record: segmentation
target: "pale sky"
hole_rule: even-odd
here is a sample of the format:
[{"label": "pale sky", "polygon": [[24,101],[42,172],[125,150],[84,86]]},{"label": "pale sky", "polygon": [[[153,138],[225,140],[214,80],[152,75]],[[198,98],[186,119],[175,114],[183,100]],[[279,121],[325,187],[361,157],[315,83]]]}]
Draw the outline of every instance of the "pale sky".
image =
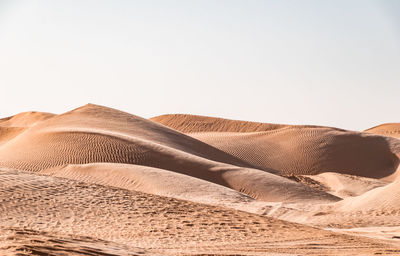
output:
[{"label": "pale sky", "polygon": [[274,123],[329,125],[359,131],[384,122],[400,122],[400,0],[297,0],[255,1],[218,0],[102,1],[67,0],[45,1],[0,1],[0,73],[1,117],[31,110],[62,113],[90,102],[116,108],[145,118],[168,113],[186,113]]}]

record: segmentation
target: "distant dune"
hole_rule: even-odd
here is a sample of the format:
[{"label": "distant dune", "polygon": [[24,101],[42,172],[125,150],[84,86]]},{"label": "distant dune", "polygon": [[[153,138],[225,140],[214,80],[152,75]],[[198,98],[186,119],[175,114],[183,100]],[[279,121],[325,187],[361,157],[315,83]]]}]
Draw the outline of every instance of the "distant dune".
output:
[{"label": "distant dune", "polygon": [[[221,118],[202,116],[197,115],[177,114],[167,114],[151,118],[149,119],[162,124],[184,133],[212,132],[254,132],[269,131],[287,127],[291,127],[292,125],[273,124],[247,121],[233,120]],[[304,125],[299,127],[317,127],[319,126]]]},{"label": "distant dune", "polygon": [[3,127],[16,127],[25,128],[30,127],[40,122],[48,119],[55,116],[55,114],[42,112],[24,112],[19,114],[5,118],[0,119],[0,126]]},{"label": "distant dune", "polygon": [[17,115],[5,118],[0,119],[0,146],[20,134],[28,128],[42,121],[54,116],[55,115],[50,113],[34,112],[24,112],[26,113],[21,113]]},{"label": "distant dune", "polygon": [[267,124],[185,115],[165,115],[151,119],[173,128],[182,131],[191,136],[213,146],[261,169],[266,170],[270,169],[277,170],[282,174],[291,175],[309,175],[327,172],[334,172],[376,178],[383,178],[389,176],[395,172],[399,164],[399,159],[395,154],[400,151],[399,141],[391,140],[387,138],[333,128],[313,126],[290,126]]},{"label": "distant dune", "polygon": [[365,130],[365,132],[375,134],[392,137],[396,138],[400,138],[400,123],[389,123],[385,124],[379,125],[369,129]]},{"label": "distant dune", "polygon": [[191,115],[166,115],[147,119],[114,109],[92,104],[87,105],[59,115],[37,112],[27,112],[0,119],[0,255],[224,255],[400,255],[400,184],[399,173],[400,140],[396,138],[398,124],[387,124],[359,132],[323,126],[270,124]]}]

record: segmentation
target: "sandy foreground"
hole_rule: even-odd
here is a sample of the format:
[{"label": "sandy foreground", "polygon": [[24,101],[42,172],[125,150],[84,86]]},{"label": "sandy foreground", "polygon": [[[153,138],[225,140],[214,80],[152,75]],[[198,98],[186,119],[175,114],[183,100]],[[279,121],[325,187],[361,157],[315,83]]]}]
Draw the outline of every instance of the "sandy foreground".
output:
[{"label": "sandy foreground", "polygon": [[249,122],[190,115],[165,115],[147,119],[102,106],[90,104],[60,115],[35,112],[26,112],[0,120],[0,255],[400,255],[400,179],[399,158],[400,154],[399,123],[384,124],[362,132],[348,131],[332,127],[283,125]]}]

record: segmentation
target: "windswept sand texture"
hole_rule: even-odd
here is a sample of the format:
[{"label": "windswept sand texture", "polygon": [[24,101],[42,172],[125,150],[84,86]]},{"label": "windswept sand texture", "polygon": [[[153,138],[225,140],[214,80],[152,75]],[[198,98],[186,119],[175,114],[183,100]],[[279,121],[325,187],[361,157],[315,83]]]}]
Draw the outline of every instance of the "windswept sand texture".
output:
[{"label": "windswept sand texture", "polygon": [[398,175],[400,141],[394,138],[327,127],[266,124],[188,115],[165,115],[149,120],[110,108],[89,104],[60,115],[35,112],[27,112],[0,120],[0,255],[378,255],[400,255],[400,189]]}]

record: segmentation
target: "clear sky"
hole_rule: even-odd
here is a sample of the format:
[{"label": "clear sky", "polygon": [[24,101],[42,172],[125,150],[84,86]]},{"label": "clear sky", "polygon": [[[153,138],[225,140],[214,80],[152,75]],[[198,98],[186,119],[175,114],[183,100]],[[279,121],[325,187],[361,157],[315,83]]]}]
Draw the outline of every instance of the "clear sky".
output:
[{"label": "clear sky", "polygon": [[306,124],[318,124],[360,130],[385,122],[400,122],[400,1],[392,0],[280,0],[272,1],[200,0],[86,1],[82,0],[48,1],[0,1],[0,117],[31,110],[61,113],[90,102],[116,108],[145,118],[167,113],[187,113],[275,123]]}]

